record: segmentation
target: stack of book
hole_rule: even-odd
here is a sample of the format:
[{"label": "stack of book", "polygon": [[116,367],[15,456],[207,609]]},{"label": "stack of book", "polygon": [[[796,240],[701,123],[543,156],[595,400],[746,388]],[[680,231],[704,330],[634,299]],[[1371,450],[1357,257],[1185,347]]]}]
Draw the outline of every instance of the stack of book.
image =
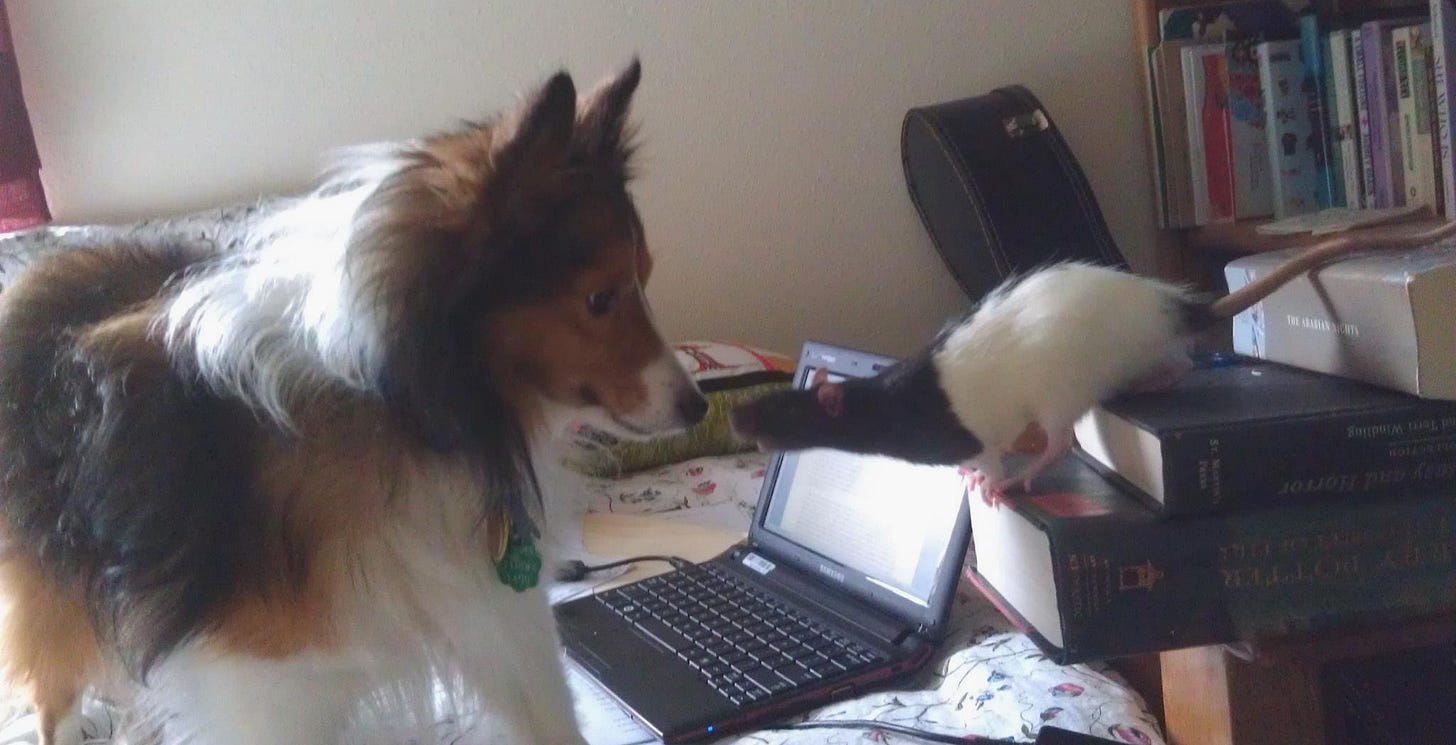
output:
[{"label": "stack of book", "polygon": [[1265,217],[1283,218],[1330,208],[1429,208],[1434,212],[1456,217],[1456,168],[1452,161],[1451,95],[1456,77],[1449,69],[1456,50],[1456,0],[1317,1],[1311,5],[1299,0],[1235,0],[1166,8],[1156,13],[1157,27],[1148,40],[1149,124],[1157,173],[1161,227],[1179,228]]},{"label": "stack of book", "polygon": [[1098,406],[1076,426],[1078,449],[1034,480],[1032,490],[996,507],[972,498],[973,547],[967,575],[1055,660],[1063,663],[1443,614],[1456,610],[1456,403],[1418,397],[1278,364],[1230,355],[1205,359],[1183,382],[1168,390],[1124,396]]}]

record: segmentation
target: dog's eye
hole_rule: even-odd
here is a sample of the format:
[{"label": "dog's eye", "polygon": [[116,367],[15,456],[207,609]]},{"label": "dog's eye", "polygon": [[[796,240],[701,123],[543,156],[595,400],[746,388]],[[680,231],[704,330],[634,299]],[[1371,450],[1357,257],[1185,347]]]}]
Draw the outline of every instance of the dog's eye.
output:
[{"label": "dog's eye", "polygon": [[617,290],[614,288],[591,294],[587,300],[587,306],[590,313],[594,316],[601,316],[606,314],[612,310],[615,305],[617,297]]}]

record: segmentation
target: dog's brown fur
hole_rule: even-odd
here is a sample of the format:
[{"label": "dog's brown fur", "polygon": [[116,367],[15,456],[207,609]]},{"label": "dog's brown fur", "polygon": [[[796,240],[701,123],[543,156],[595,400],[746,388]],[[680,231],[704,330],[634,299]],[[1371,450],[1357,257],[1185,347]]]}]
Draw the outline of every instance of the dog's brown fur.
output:
[{"label": "dog's brown fur", "polygon": [[[652,269],[640,222],[624,189],[629,151],[622,122],[638,73],[635,65],[587,99],[579,115],[569,79],[555,78],[513,118],[430,139],[376,189],[359,211],[349,257],[381,307],[389,380],[376,392],[327,385],[290,404],[290,423],[275,422],[198,376],[186,349],[158,334],[174,287],[221,257],[120,246],[58,255],[40,262],[0,298],[0,511],[4,518],[0,587],[12,604],[1,631],[8,680],[25,688],[42,715],[42,743],[54,743],[56,724],[104,667],[118,663],[140,678],[182,644],[202,644],[220,653],[278,660],[342,645],[358,556],[390,541],[399,522],[437,511],[442,522],[486,520],[533,490],[519,481],[520,433],[538,424],[542,399],[619,415],[642,406],[649,395],[640,372],[666,353],[640,291]],[[460,499],[482,477],[501,493]],[[440,482],[437,505],[407,485]],[[484,529],[475,555],[460,561],[486,561]]]}]

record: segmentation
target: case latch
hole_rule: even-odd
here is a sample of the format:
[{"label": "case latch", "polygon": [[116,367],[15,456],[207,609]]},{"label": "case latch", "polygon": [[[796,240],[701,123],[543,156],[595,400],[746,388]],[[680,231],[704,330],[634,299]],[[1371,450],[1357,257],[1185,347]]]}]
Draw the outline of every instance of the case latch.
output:
[{"label": "case latch", "polygon": [[1003,125],[1008,136],[1014,139],[1045,130],[1050,126],[1047,118],[1040,108],[1032,112],[1003,119]]}]

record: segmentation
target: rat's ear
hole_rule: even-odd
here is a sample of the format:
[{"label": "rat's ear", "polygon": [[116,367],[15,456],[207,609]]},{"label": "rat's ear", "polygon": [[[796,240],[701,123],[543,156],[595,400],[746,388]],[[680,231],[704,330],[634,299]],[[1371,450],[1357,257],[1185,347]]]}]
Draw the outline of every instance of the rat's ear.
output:
[{"label": "rat's ear", "polygon": [[826,368],[819,368],[814,373],[811,381],[814,386],[822,385],[828,382],[828,373]]},{"label": "rat's ear", "polygon": [[816,389],[816,395],[821,407],[829,417],[838,417],[843,413],[844,399],[844,393],[842,385],[838,383],[820,383]]}]

